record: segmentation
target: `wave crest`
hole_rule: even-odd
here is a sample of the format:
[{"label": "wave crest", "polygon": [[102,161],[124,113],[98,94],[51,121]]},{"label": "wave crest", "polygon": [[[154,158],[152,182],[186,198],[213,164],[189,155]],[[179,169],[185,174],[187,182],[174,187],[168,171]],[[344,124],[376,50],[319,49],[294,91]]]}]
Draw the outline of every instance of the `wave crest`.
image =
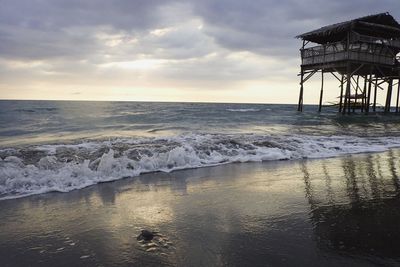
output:
[{"label": "wave crest", "polygon": [[0,150],[0,200],[20,197],[53,191],[65,192],[86,187],[101,182],[110,181],[156,171],[168,172],[182,169],[212,166],[234,162],[240,162],[282,160],[331,157],[351,153],[374,152],[383,151],[393,147],[400,147],[400,140],[395,137],[377,137],[373,138],[341,136],[318,136],[288,135],[284,136],[238,135],[187,134],[168,138],[117,139],[110,141],[95,141],[70,145],[61,144],[53,145],[34,146],[26,148],[10,148]]}]

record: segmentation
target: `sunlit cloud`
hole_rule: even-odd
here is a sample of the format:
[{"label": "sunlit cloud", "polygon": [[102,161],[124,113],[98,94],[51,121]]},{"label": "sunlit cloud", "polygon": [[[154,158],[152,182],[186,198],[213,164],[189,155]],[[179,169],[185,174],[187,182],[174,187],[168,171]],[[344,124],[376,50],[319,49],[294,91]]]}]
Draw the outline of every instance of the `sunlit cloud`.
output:
[{"label": "sunlit cloud", "polygon": [[159,68],[164,64],[168,62],[167,60],[155,59],[143,59],[139,60],[132,61],[118,62],[112,62],[106,63],[99,65],[101,68],[118,68],[130,70],[150,70],[154,69]]},{"label": "sunlit cloud", "polygon": [[150,35],[151,34],[155,36],[162,36],[174,30],[174,28],[163,28],[161,29],[157,29],[150,31]]}]

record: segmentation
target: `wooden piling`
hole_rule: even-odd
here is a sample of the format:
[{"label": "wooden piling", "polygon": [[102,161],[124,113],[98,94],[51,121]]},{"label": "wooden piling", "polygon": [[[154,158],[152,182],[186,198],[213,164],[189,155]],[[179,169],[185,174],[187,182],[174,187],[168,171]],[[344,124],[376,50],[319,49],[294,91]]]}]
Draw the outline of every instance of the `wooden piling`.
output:
[{"label": "wooden piling", "polygon": [[376,108],[377,92],[378,83],[378,79],[376,76],[375,80],[374,93],[373,111],[374,112],[376,112]]},{"label": "wooden piling", "polygon": [[393,80],[391,77],[388,82],[388,88],[386,100],[384,113],[385,112],[387,113],[390,112],[391,100],[392,92],[392,88]]},{"label": "wooden piling", "polygon": [[354,101],[352,109],[353,107],[353,112],[354,114],[357,105],[358,95],[357,97],[358,93],[359,83],[359,77],[361,76],[357,75],[355,90]]},{"label": "wooden piling", "polygon": [[319,106],[319,110],[317,111],[321,112],[322,108],[323,91],[324,83],[324,72],[325,71],[321,70],[321,89],[320,93]]},{"label": "wooden piling", "polygon": [[396,113],[399,113],[399,105],[400,89],[400,78],[398,81],[397,95],[396,102]]},{"label": "wooden piling", "polygon": [[370,103],[371,94],[372,80],[372,76],[370,73],[368,81],[368,91],[366,101],[365,111],[367,115],[369,113]]},{"label": "wooden piling", "polygon": [[342,111],[343,103],[343,86],[344,80],[344,76],[342,73],[341,77],[341,81],[339,82],[341,82],[340,89],[341,87],[340,96],[339,109],[339,113],[343,112]]},{"label": "wooden piling", "polygon": [[347,94],[347,113],[350,114],[351,110],[351,80],[349,80],[348,91],[346,92]]},{"label": "wooden piling", "polygon": [[364,85],[362,95],[361,111],[361,113],[364,112],[365,108],[366,97],[367,83],[367,77],[369,76],[365,76],[363,77],[364,79]]},{"label": "wooden piling", "polygon": [[346,90],[345,94],[344,107],[342,111],[343,114],[345,114],[347,108],[347,112],[350,113],[350,93],[351,81],[350,64],[348,64],[347,67],[347,71],[346,75],[347,79]]},{"label": "wooden piling", "polygon": [[298,111],[303,111],[303,88],[304,80],[303,82],[304,76],[304,72],[302,68],[300,76],[301,77],[300,84],[300,90],[298,106]]}]

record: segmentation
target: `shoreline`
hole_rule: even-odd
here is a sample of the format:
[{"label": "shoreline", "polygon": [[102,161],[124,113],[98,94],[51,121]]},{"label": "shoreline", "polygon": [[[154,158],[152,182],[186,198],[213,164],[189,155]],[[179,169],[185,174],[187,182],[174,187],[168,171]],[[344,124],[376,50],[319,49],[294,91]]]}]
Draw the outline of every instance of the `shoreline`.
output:
[{"label": "shoreline", "polygon": [[[0,201],[0,215],[3,219],[0,225],[0,258],[5,266],[99,266],[142,264],[148,266],[213,266],[218,265],[241,266],[245,265],[260,266],[270,265],[277,266],[319,265],[329,266],[348,265],[357,266],[394,265],[400,263],[400,232],[396,224],[400,219],[400,213],[396,208],[400,201],[400,186],[398,182],[400,149],[385,152],[350,155],[334,158],[291,161],[274,161],[257,163],[233,164],[163,173],[151,173],[107,183],[103,183],[66,193],[51,193],[10,200]],[[150,251],[135,239],[142,229],[158,230],[171,243],[167,248],[159,247]]]},{"label": "shoreline", "polygon": [[193,170],[205,168],[210,168],[227,165],[234,164],[265,163],[282,162],[298,162],[314,160],[322,160],[326,159],[339,158],[348,156],[352,156],[384,153],[393,150],[400,150],[400,146],[395,145],[395,146],[382,150],[362,152],[346,153],[336,155],[320,157],[300,158],[287,158],[268,160],[264,160],[230,161],[199,166],[188,166],[178,167],[174,169],[168,170],[162,170],[148,171],[142,172],[137,175],[130,176],[117,178],[113,178],[109,180],[102,180],[92,184],[78,188],[67,191],[52,190],[39,193],[33,193],[25,195],[15,196],[8,196],[0,197],[0,202],[4,201],[8,201],[35,196],[39,196],[47,194],[56,193],[69,193],[74,191],[92,187],[100,184],[116,182],[120,180],[133,179],[138,178],[145,175],[156,175],[160,173],[168,174],[181,171],[189,170]]}]

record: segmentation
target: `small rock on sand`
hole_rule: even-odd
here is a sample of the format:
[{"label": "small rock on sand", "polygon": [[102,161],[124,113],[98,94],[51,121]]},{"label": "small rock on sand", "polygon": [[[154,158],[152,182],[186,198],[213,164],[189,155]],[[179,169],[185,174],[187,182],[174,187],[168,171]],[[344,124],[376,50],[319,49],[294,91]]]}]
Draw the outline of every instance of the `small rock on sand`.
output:
[{"label": "small rock on sand", "polygon": [[142,230],[140,235],[137,238],[137,240],[142,240],[149,241],[153,239],[154,237],[154,233],[150,231],[146,230]]}]

